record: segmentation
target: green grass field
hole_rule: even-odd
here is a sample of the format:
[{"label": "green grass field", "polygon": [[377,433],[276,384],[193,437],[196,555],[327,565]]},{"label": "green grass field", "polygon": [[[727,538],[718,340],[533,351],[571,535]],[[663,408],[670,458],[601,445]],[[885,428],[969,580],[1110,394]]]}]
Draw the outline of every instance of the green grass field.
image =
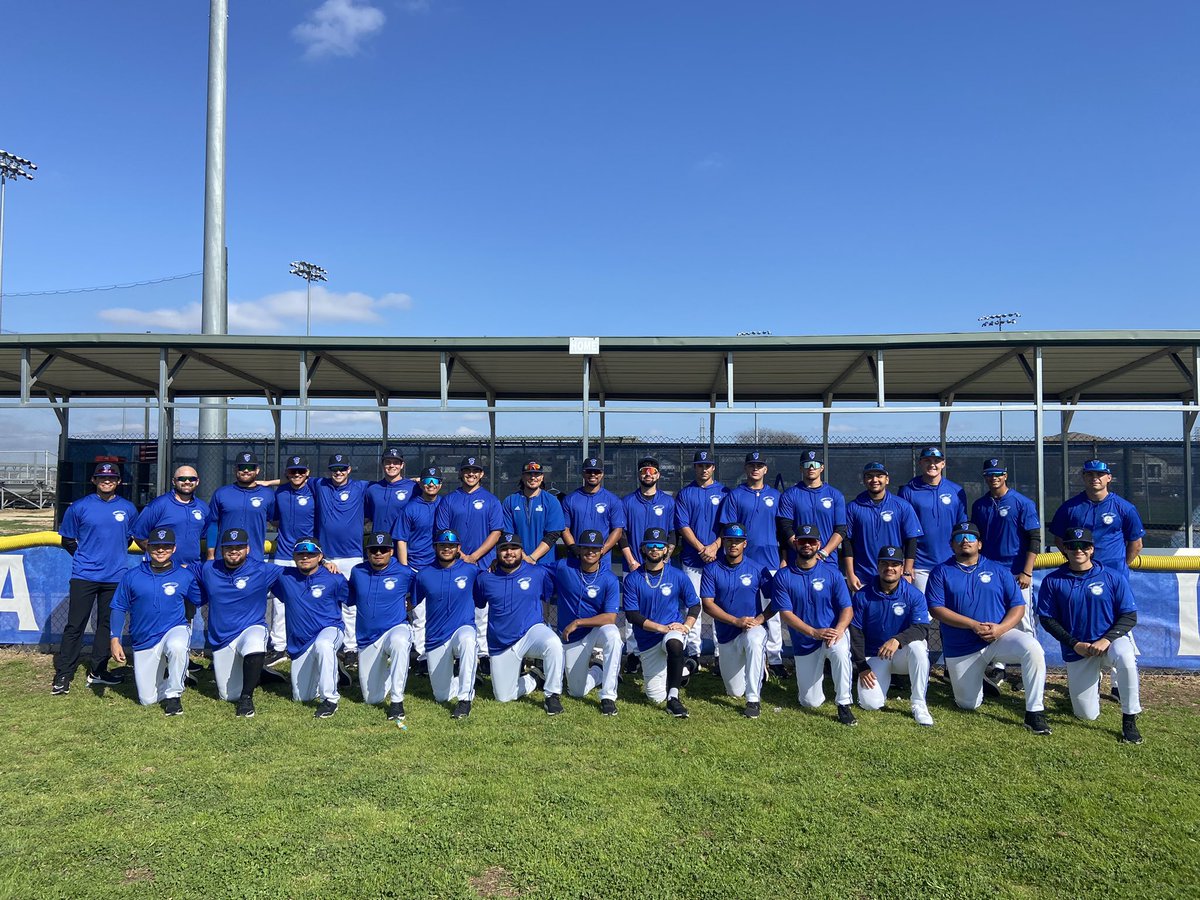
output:
[{"label": "green grass field", "polygon": [[1037,739],[1022,728],[1019,696],[990,700],[974,715],[955,710],[946,684],[931,687],[935,729],[916,727],[901,700],[850,729],[835,724],[831,709],[800,711],[793,690],[768,686],[760,721],[743,720],[710,675],[696,675],[686,693],[693,717],[680,722],[641,701],[627,678],[616,720],[600,717],[597,700],[566,700],[566,714],[550,720],[535,701],[495,704],[485,679],[471,718],[457,723],[431,699],[427,680],[411,679],[405,732],[347,692],[336,717],[322,722],[281,694],[260,692],[257,718],[237,721],[207,679],[184,695],[185,716],[173,719],[134,703],[131,686],[98,694],[78,675],[68,697],[50,697],[50,658],[7,650],[0,654],[0,896],[27,897],[802,897],[1195,897],[1200,879],[1200,726],[1197,683],[1186,679],[1146,679],[1143,746],[1118,745],[1119,708],[1107,700],[1097,724],[1074,721],[1062,686],[1051,685],[1047,704],[1054,735]]}]

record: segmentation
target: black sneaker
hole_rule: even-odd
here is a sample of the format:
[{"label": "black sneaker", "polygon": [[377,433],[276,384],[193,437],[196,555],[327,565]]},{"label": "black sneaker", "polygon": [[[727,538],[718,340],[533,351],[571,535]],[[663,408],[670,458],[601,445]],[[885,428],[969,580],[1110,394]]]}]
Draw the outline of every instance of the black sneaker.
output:
[{"label": "black sneaker", "polygon": [[403,701],[390,702],[387,709],[387,721],[402,721],[405,717],[405,713]]},{"label": "black sneaker", "polygon": [[714,658],[713,663],[709,670],[715,677],[721,678],[721,675],[719,658]]},{"label": "black sneaker", "polygon": [[281,664],[287,661],[288,657],[284,650],[271,650],[266,653],[264,660],[264,667],[273,667]]},{"label": "black sneaker", "polygon": [[415,669],[415,673],[418,677],[427,678],[429,677],[428,663],[427,659],[418,659]]},{"label": "black sneaker", "polygon": [[339,705],[335,702],[327,699],[321,701],[314,714],[314,718],[324,719],[331,718],[337,711]]},{"label": "black sneaker", "polygon": [[688,718],[689,714],[687,709],[677,697],[667,699],[666,707],[667,711],[673,716],[677,718]]},{"label": "black sneaker", "polygon": [[243,696],[237,702],[235,715],[238,717],[251,718],[255,716],[255,707],[252,697],[248,696]]},{"label": "black sneaker", "polygon": [[749,702],[748,700],[742,712],[743,716],[750,719],[756,719],[760,717],[761,710],[761,706],[759,702]]},{"label": "black sneaker", "polygon": [[786,680],[790,674],[787,668],[781,663],[769,665],[768,668],[770,675],[782,681]]},{"label": "black sneaker", "polygon": [[121,684],[125,681],[124,676],[104,670],[102,671],[89,672],[87,679],[88,685],[112,686]]},{"label": "black sneaker", "polygon": [[51,691],[52,695],[65,695],[69,693],[70,689],[70,679],[62,674],[54,678]]},{"label": "black sneaker", "polygon": [[857,720],[852,711],[850,705],[837,705],[837,719],[840,724],[852,727],[858,725]]},{"label": "black sneaker", "polygon": [[184,676],[184,685],[190,687],[198,687],[199,683],[198,679],[189,671],[185,671]]},{"label": "black sneaker", "polygon": [[1140,744],[1144,742],[1136,723],[1137,714],[1123,714],[1122,719],[1122,731],[1120,742],[1132,744]]},{"label": "black sneaker", "polygon": [[189,657],[187,668],[187,673],[197,673],[203,670],[203,667],[197,662]]},{"label": "black sneaker", "polygon": [[477,674],[490,677],[491,673],[490,656],[479,657],[477,664]]},{"label": "black sneaker", "polygon": [[680,686],[685,687],[689,684],[691,675],[698,671],[699,667],[699,661],[694,657],[687,657],[684,661]]},{"label": "black sneaker", "polygon": [[626,656],[623,668],[624,674],[635,674],[640,670],[641,666],[640,659],[637,654],[630,653]]},{"label": "black sneaker", "polygon": [[1113,701],[1120,702],[1120,697],[1119,686],[1114,680],[1110,686],[1110,697]]},{"label": "black sneaker", "polygon": [[617,716],[618,713],[616,701],[609,699],[601,699],[600,709],[601,713],[606,716]]},{"label": "black sneaker", "polygon": [[535,691],[544,691],[545,679],[544,672],[540,667],[534,666],[530,666],[528,672],[534,679],[536,684]]},{"label": "black sneaker", "polygon": [[471,701],[465,700],[459,700],[452,713],[452,719],[462,719],[468,717],[471,711]]},{"label": "black sneaker", "polygon": [[1044,711],[1026,711],[1024,719],[1024,726],[1036,735],[1049,735],[1053,733],[1047,723]]},{"label": "black sneaker", "polygon": [[343,666],[347,669],[357,669],[358,665],[358,654],[356,650],[349,650],[344,652],[342,659]]},{"label": "black sneaker", "polygon": [[1002,672],[1000,678],[997,678],[995,674],[990,672],[984,674],[983,681],[983,688],[985,696],[996,697],[1001,696],[1002,691],[1003,679]]},{"label": "black sneaker", "polygon": [[563,713],[563,707],[559,695],[551,693],[545,696],[544,707],[545,711],[548,716],[555,716]]},{"label": "black sneaker", "polygon": [[169,717],[178,716],[183,714],[183,706],[179,697],[165,699],[162,704],[165,715]]}]

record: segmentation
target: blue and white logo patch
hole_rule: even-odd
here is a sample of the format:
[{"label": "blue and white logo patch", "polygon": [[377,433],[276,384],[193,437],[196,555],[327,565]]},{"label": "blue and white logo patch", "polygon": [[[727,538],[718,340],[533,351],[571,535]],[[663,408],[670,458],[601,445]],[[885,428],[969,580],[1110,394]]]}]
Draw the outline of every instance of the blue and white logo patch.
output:
[{"label": "blue and white logo patch", "polygon": [[766,506],[770,508],[774,506],[775,502],[773,497],[767,495],[763,501]]},{"label": "blue and white logo patch", "polygon": [[594,508],[597,513],[602,514],[606,511],[607,507],[607,503],[597,503]]},{"label": "blue and white logo patch", "polygon": [[325,590],[325,585],[312,585],[310,592],[312,597],[316,598],[320,598],[323,594]]},{"label": "blue and white logo patch", "polygon": [[1114,521],[1115,517],[1111,514],[1105,514],[1102,516],[1102,520],[1105,525],[1111,525]]},{"label": "blue and white logo patch", "polygon": [[903,616],[905,613],[907,608],[905,604],[900,602],[894,602],[892,605],[892,611],[895,616]]},{"label": "blue and white logo patch", "polygon": [[179,586],[176,582],[169,582],[162,585],[164,595],[171,596],[175,595]]},{"label": "blue and white logo patch", "polygon": [[826,509],[831,509],[833,504],[832,498],[825,497],[827,498],[822,498],[821,502],[822,506]]},{"label": "blue and white logo patch", "polygon": [[240,577],[234,580],[235,587],[239,590],[243,590],[249,582],[246,577]]},{"label": "blue and white logo patch", "polygon": [[721,501],[721,497],[715,494],[710,497],[710,503],[714,506],[719,506]]},{"label": "blue and white logo patch", "polygon": [[997,510],[1000,517],[1006,517],[1009,512],[1009,507],[1001,507]]},{"label": "blue and white logo patch", "polygon": [[821,578],[817,578],[812,580],[812,586],[813,590],[819,592],[824,590],[825,584],[825,579]]},{"label": "blue and white logo patch", "polygon": [[395,496],[397,500],[401,501],[405,500],[408,495],[407,489],[402,489],[395,492]]},{"label": "blue and white logo patch", "polygon": [[1102,583],[1097,582],[1089,585],[1089,589],[1092,594],[1096,596],[1101,596],[1104,592],[1104,587]]},{"label": "blue and white logo patch", "polygon": [[262,505],[262,498],[258,497],[251,498],[251,503],[252,507],[257,508]]},{"label": "blue and white logo patch", "polygon": [[466,576],[459,576],[455,578],[454,582],[457,588],[461,590],[465,589],[468,580]]},{"label": "blue and white logo patch", "polygon": [[202,513],[201,513],[199,509],[194,509],[192,515],[193,513],[193,518],[199,521],[202,521],[204,517]]},{"label": "blue and white logo patch", "polygon": [[656,505],[651,508],[656,516],[661,517],[665,510],[665,506],[661,505]]},{"label": "blue and white logo patch", "polygon": [[126,512],[122,510],[117,510],[113,512],[113,518],[118,522],[123,522],[126,518]]},{"label": "blue and white logo patch", "polygon": [[673,592],[673,586],[670,584],[663,584],[661,587],[661,592],[664,597],[669,597]]},{"label": "blue and white logo patch", "polygon": [[339,499],[344,502],[349,500],[350,496],[349,492],[344,491],[339,494]]},{"label": "blue and white logo patch", "polygon": [[598,596],[599,592],[598,588],[594,585],[591,585],[586,588],[586,593],[589,598],[594,599]]},{"label": "blue and white logo patch", "polygon": [[941,502],[945,505],[950,505],[953,499],[951,495],[947,494],[940,494],[939,497]]},{"label": "blue and white logo patch", "polygon": [[743,574],[740,576],[740,580],[743,586],[749,587],[752,583],[753,579],[751,575],[747,574]]},{"label": "blue and white logo patch", "polygon": [[530,588],[532,581],[531,577],[523,577],[518,579],[518,585],[520,589],[526,591]]},{"label": "blue and white logo patch", "polygon": [[472,505],[475,510],[482,510],[485,506],[483,499],[479,499],[474,501]]},{"label": "blue and white logo patch", "polygon": [[894,516],[892,510],[885,510],[880,513],[881,519],[885,522],[891,522]]},{"label": "blue and white logo patch", "polygon": [[979,578],[980,582],[986,584],[991,582],[992,578],[992,573],[984,571],[979,574]]},{"label": "blue and white logo patch", "polygon": [[297,505],[301,506],[305,506],[309,503],[308,497],[304,496],[299,496],[297,499]]},{"label": "blue and white logo patch", "polygon": [[397,583],[397,579],[393,577],[388,577],[383,580],[384,589],[390,591],[394,589]]}]

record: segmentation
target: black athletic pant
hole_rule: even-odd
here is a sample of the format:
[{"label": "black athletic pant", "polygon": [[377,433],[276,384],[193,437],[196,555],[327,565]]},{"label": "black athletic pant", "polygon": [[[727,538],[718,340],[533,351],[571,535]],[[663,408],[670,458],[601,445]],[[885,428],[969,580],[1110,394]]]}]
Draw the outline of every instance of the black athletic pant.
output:
[{"label": "black athletic pant", "polygon": [[90,581],[72,578],[69,583],[69,596],[68,613],[59,653],[56,659],[56,677],[73,678],[77,668],[85,629],[94,607],[96,608],[96,623],[91,657],[90,672],[103,671],[107,666],[110,655],[110,604],[118,583]]}]

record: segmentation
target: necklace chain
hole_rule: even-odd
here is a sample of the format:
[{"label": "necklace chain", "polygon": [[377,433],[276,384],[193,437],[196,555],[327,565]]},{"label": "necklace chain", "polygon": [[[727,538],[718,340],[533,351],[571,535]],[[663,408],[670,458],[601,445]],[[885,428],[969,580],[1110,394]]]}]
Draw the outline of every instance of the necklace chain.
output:
[{"label": "necklace chain", "polygon": [[641,571],[646,584],[652,589],[657,589],[661,584],[665,576],[666,566],[664,565],[662,569],[659,570],[657,582],[651,582],[650,577],[645,568],[643,567]]}]

